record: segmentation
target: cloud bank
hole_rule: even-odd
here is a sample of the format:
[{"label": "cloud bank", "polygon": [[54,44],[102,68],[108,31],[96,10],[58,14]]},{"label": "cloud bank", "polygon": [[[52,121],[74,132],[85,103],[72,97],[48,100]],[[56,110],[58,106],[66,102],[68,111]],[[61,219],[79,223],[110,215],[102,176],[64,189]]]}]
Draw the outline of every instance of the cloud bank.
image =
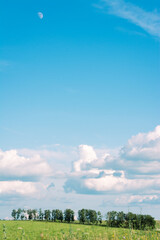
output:
[{"label": "cloud bank", "polygon": [[[73,168],[64,186],[65,193],[72,192],[80,194],[123,194],[128,199],[128,203],[152,202],[160,198],[160,150],[160,126],[157,126],[153,131],[146,133],[140,133],[128,140],[127,144],[119,150],[118,154],[112,155],[108,152],[102,152],[102,154],[91,146],[85,145],[80,145],[78,149],[80,158],[73,163]],[[118,203],[118,200],[114,201]]]},{"label": "cloud bank", "polygon": [[73,199],[80,194],[85,198],[91,197],[96,200],[100,196],[109,199],[102,202],[101,206],[109,203],[119,206],[129,204],[129,205],[154,204],[160,204],[160,126],[157,126],[154,130],[147,133],[139,133],[129,139],[125,146],[115,149],[98,149],[88,145],[81,145],[77,147],[79,148],[59,146],[54,149],[43,148],[38,150],[25,149],[4,151],[0,150],[0,196],[4,198],[10,199],[21,196],[23,198],[44,198],[47,196],[48,201],[54,199],[59,195],[64,205],[74,201]]}]

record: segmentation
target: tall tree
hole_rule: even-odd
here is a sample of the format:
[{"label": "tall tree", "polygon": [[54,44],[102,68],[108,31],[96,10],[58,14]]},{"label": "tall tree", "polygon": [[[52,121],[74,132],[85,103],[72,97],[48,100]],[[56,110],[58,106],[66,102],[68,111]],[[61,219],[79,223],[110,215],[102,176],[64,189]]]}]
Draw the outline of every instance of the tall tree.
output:
[{"label": "tall tree", "polygon": [[60,209],[59,212],[59,219],[58,220],[62,222],[63,220],[63,213]]},{"label": "tall tree", "polygon": [[57,219],[56,216],[56,210],[52,210],[52,219],[55,223]]},{"label": "tall tree", "polygon": [[55,221],[61,221],[62,223],[63,219],[63,214],[61,210],[57,209],[56,210],[52,210],[52,220]]},{"label": "tall tree", "polygon": [[35,209],[32,210],[34,220],[36,220],[38,216],[37,210]]},{"label": "tall tree", "polygon": [[94,210],[89,210],[89,217],[90,223],[95,224],[97,221],[97,212]]},{"label": "tall tree", "polygon": [[100,211],[98,211],[97,214],[97,220],[101,225],[102,223],[102,215]]},{"label": "tall tree", "polygon": [[21,212],[21,218],[20,216],[21,220],[23,220],[25,219],[25,211],[24,208]]},{"label": "tall tree", "polygon": [[28,209],[27,212],[28,216],[28,220],[32,220],[33,218],[33,214],[32,209]]},{"label": "tall tree", "polygon": [[39,215],[38,213],[39,220],[42,220],[43,221],[44,214],[41,208],[39,210]]},{"label": "tall tree", "polygon": [[64,220],[69,223],[73,221],[74,221],[74,211],[70,209],[66,209],[64,212]]},{"label": "tall tree", "polygon": [[86,209],[82,209],[78,211],[78,220],[81,221],[79,222],[84,224],[85,223],[87,219],[86,218]]},{"label": "tall tree", "polygon": [[124,223],[125,219],[125,215],[123,211],[119,212],[117,214],[117,227],[122,227]]},{"label": "tall tree", "polygon": [[20,218],[21,212],[22,212],[21,208],[18,208],[17,213],[17,220],[21,219]]},{"label": "tall tree", "polygon": [[16,216],[17,212],[15,209],[13,209],[11,215],[12,216],[14,220],[16,220]]},{"label": "tall tree", "polygon": [[117,218],[117,212],[115,211],[110,211],[112,212],[108,212],[107,215],[107,225],[110,227],[116,227],[117,225],[116,216]]},{"label": "tall tree", "polygon": [[51,211],[49,210],[45,210],[44,213],[44,217],[46,221],[51,220]]}]

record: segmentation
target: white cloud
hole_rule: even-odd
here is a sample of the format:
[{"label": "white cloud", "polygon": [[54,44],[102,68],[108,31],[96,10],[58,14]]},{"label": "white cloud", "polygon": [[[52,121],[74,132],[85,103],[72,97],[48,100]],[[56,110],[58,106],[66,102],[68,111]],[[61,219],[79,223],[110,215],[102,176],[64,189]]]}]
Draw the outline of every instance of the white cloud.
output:
[{"label": "white cloud", "polygon": [[13,150],[5,151],[0,150],[0,174],[1,178],[6,177],[4,178],[19,177],[37,177],[50,176],[52,172],[50,167],[48,163],[38,155],[34,155],[31,157],[25,157],[17,153],[17,150]]},{"label": "white cloud", "polygon": [[160,161],[160,126],[158,126],[154,129],[155,130],[148,133],[139,133],[138,135],[134,136],[129,140],[128,139],[128,144],[123,148],[121,153],[124,158],[132,159],[145,160],[155,160]]},{"label": "white cloud", "polygon": [[32,197],[37,195],[38,194],[39,196],[39,189],[41,189],[41,191],[45,189],[43,185],[38,183],[27,182],[17,181],[0,181],[0,195],[17,195],[28,196]]},{"label": "white cloud", "polygon": [[154,202],[153,203],[159,199],[159,196],[157,195],[135,195],[127,196],[129,195],[124,195],[122,196],[121,196],[117,198],[116,197],[115,203],[119,205],[119,204],[122,205],[131,204],[131,203],[133,204],[142,203],[146,202],[144,203],[150,203]]},{"label": "white cloud", "polygon": [[80,171],[84,168],[86,168],[88,164],[90,164],[96,160],[97,160],[97,157],[95,152],[92,146],[84,145],[80,145],[79,148],[80,159],[78,161],[74,162],[74,169],[76,172]]},{"label": "white cloud", "polygon": [[84,182],[85,186],[89,189],[95,190],[101,192],[105,192],[109,191],[114,192],[126,192],[143,191],[149,188],[158,188],[160,185],[160,179],[128,179],[124,177],[116,177],[112,175],[110,176],[105,176],[100,178],[94,179],[86,179]]},{"label": "white cloud", "polygon": [[62,177],[66,175],[66,173],[70,171],[71,164],[77,157],[77,148],[69,147],[59,145],[55,144],[57,145],[45,146],[40,147],[42,148],[34,149],[18,149],[17,151],[18,155],[21,155],[25,157],[26,158],[31,158],[34,156],[40,156],[41,159],[48,163],[53,172],[52,176],[57,177]]},{"label": "white cloud", "polygon": [[83,170],[89,169],[95,167],[93,168],[99,167],[103,167],[106,163],[107,161],[111,161],[112,157],[111,156],[107,151],[107,153],[103,151],[97,151],[101,153],[102,152],[98,158],[97,153],[92,146],[84,145],[80,145],[78,151],[79,149],[79,160],[74,162],[73,166],[75,171],[75,172],[79,172]]},{"label": "white cloud", "polygon": [[[4,151],[0,150],[0,196],[13,199],[17,196],[34,197],[32,198],[48,196],[48,201],[54,198],[57,203],[55,196],[60,195],[63,200],[64,204],[67,204],[65,192],[70,193],[66,196],[78,196],[76,193],[81,194],[86,199],[86,195],[92,199],[108,198],[110,195],[110,203],[117,204],[122,201],[135,206],[137,204],[146,203],[159,204],[160,200],[159,194],[160,184],[160,166],[158,146],[160,135],[160,128],[158,125],[154,130],[148,133],[140,133],[128,140],[128,143],[123,148],[114,150],[104,149],[97,149],[92,146],[85,145],[81,145],[77,148],[60,146],[55,146],[48,149],[46,148],[34,150],[24,149]],[[156,154],[152,156],[153,150],[157,149]],[[41,182],[33,182],[35,179]],[[133,149],[137,150],[133,154]],[[16,179],[22,181],[12,181]],[[50,183],[54,182],[55,186]]]},{"label": "white cloud", "polygon": [[160,37],[160,15],[156,11],[150,12],[148,12],[141,8],[127,1],[121,0],[103,0],[103,1],[105,4],[104,9],[106,5],[109,9],[108,10],[109,13],[128,20],[133,23],[140,27],[147,32],[152,35],[158,37]]},{"label": "white cloud", "polygon": [[79,159],[73,163],[73,171],[68,175],[68,179],[65,183],[64,188],[66,192],[74,191],[78,193],[83,193],[87,194],[94,193],[101,194],[119,192],[127,193],[132,192],[136,193],[140,192],[147,193],[152,190],[153,192],[158,190],[160,186],[160,180],[159,176],[160,168],[160,126],[157,126],[153,131],[146,133],[140,133],[128,140],[127,145],[119,150],[119,154],[114,154],[116,155],[108,154],[115,151],[105,151],[95,149],[91,146],[85,145],[80,145],[78,151],[79,149]]},{"label": "white cloud", "polygon": [[38,150],[32,149],[19,149],[17,150],[18,154],[23,155],[27,157],[31,157],[35,155],[39,155],[42,158],[47,160],[50,159],[59,160],[57,161],[63,160],[67,158],[67,154],[64,152],[60,151],[48,150],[47,148],[45,149],[36,149]]},{"label": "white cloud", "polygon": [[[136,164],[136,168],[135,166],[132,167],[138,172],[136,173],[140,172],[138,173],[149,174],[147,173],[154,174],[159,174],[160,172],[160,162],[158,161],[159,162],[155,161],[151,161],[153,162],[146,162],[148,163],[144,162],[138,162],[140,163]],[[133,165],[135,164],[131,164]]]}]

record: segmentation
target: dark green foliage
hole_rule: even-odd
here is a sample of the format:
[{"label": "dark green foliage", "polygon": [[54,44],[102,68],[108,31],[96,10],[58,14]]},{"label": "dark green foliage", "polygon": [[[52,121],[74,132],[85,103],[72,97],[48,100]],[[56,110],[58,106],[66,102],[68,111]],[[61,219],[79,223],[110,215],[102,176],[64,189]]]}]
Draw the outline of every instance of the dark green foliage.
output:
[{"label": "dark green foliage", "polygon": [[70,209],[66,209],[64,212],[64,221],[68,222],[69,223],[74,221],[74,211]]},{"label": "dark green foliage", "polygon": [[117,212],[113,211],[107,213],[107,222],[106,220],[107,226],[112,227],[121,227],[133,229],[137,229],[141,230],[148,229],[154,229],[155,227],[156,222],[154,219],[154,218],[149,215],[142,215],[134,214],[131,212],[125,214],[122,212]]},{"label": "dark green foliage", "polygon": [[28,209],[27,212],[29,221],[30,220],[34,219],[33,218],[33,216],[32,209]]},{"label": "dark green foliage", "polygon": [[45,210],[44,213],[44,217],[46,221],[52,220],[51,219],[51,211],[49,210]]},{"label": "dark green foliage", "polygon": [[107,215],[107,226],[112,227],[116,227],[117,225],[117,212],[115,211],[110,211],[112,212],[108,212]]},{"label": "dark green foliage", "polygon": [[43,221],[44,215],[44,214],[41,208],[40,207],[38,215],[38,219]]},{"label": "dark green foliage", "polygon": [[18,208],[17,213],[17,220],[21,219],[20,218],[20,216],[22,212],[21,208]]},{"label": "dark green foliage", "polygon": [[125,218],[125,213],[124,215],[123,211],[119,212],[117,212],[117,227],[123,227],[124,220]]},{"label": "dark green foliage", "polygon": [[16,220],[16,216],[17,212],[15,209],[13,209],[11,215],[14,219],[15,220]]},{"label": "dark green foliage", "polygon": [[78,213],[78,220],[81,222],[79,223],[83,223],[83,224],[87,221],[86,214],[86,209],[81,209],[83,210],[79,210]]},{"label": "dark green foliage", "polygon": [[22,210],[21,211],[20,219],[23,220],[25,219],[25,210],[24,209]]},{"label": "dark green foliage", "polygon": [[88,218],[91,224],[92,223],[94,224],[97,223],[97,214],[95,210],[88,210]]},{"label": "dark green foliage", "polygon": [[97,214],[97,221],[100,223],[98,224],[102,224],[102,215],[100,211],[98,211]]},{"label": "dark green foliage", "polygon": [[102,216],[99,210],[99,212],[94,211],[96,210],[86,209],[81,209],[83,210],[79,210],[78,213],[78,218],[81,224],[82,223],[89,223],[87,224],[91,223],[93,224],[98,223],[98,220],[101,224],[102,222]]},{"label": "dark green foliage", "polygon": [[24,211],[22,209],[18,208],[18,210],[13,209],[11,215],[14,219],[14,220],[18,220],[21,219],[21,213]]},{"label": "dark green foliage", "polygon": [[63,219],[63,214],[61,210],[57,209],[56,210],[52,210],[52,220],[56,222],[57,221],[61,221],[62,223]]}]

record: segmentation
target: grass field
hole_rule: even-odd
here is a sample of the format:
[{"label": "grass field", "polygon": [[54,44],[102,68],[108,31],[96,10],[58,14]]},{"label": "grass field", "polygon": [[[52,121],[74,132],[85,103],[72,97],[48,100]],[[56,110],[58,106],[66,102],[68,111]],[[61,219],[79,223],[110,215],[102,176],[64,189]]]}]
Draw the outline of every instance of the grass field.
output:
[{"label": "grass field", "polygon": [[[110,239],[119,240],[127,240],[131,239],[136,240],[147,239],[160,240],[160,231],[155,230],[153,231],[142,231],[126,229],[116,228],[108,228],[104,226],[83,225],[77,224],[56,223],[50,222],[23,221],[0,221],[0,239],[17,240],[33,240],[37,239],[50,240],[70,240],[74,239],[89,240],[112,240]],[[159,228],[160,222],[157,222],[157,228]]]}]

